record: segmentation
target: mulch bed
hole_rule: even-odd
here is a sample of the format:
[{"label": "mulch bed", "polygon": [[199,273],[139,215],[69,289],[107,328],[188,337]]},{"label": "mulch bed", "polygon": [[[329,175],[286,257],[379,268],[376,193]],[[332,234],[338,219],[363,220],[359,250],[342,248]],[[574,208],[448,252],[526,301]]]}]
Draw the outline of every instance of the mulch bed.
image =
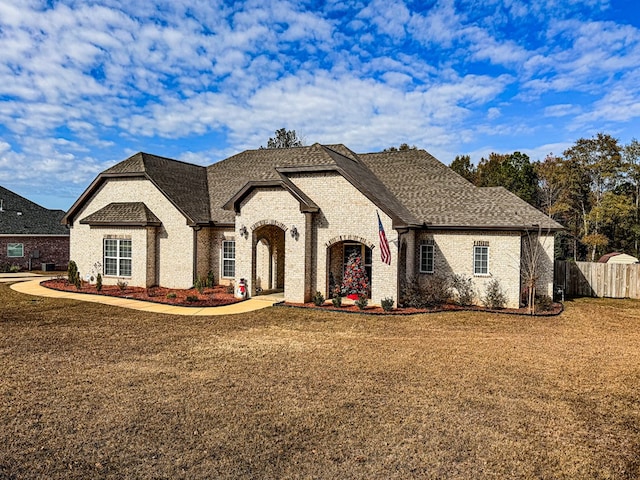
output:
[{"label": "mulch bed", "polygon": [[64,279],[54,279],[41,282],[41,286],[61,291],[118,297],[171,305],[201,307],[210,307],[227,305],[243,301],[235,298],[233,294],[227,292],[227,287],[219,285],[212,288],[205,288],[201,294],[195,288],[189,289],[171,289],[163,287],[152,287],[148,288],[138,287],[127,287],[122,289],[116,285],[104,285],[99,293],[94,285],[84,282],[80,290]]},{"label": "mulch bed", "polygon": [[[530,315],[527,308],[511,309],[507,308],[501,309],[490,309],[479,306],[462,306],[451,304],[444,304],[437,307],[423,309],[399,307],[386,312],[381,306],[368,306],[362,310],[356,305],[344,305],[339,308],[335,307],[330,303],[326,303],[321,306],[317,306],[313,302],[305,303],[297,303],[283,302],[276,305],[278,306],[296,308],[308,308],[320,310],[359,314],[384,315],[411,315],[429,313],[469,311],[487,312],[512,315]],[[534,316],[552,316],[559,315],[565,309],[561,303],[553,303],[551,311],[536,312]]]}]

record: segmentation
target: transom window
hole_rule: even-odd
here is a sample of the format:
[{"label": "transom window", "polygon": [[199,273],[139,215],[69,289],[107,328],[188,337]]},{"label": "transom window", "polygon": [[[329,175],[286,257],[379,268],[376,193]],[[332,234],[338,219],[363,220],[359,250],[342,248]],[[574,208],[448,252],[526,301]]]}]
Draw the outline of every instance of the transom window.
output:
[{"label": "transom window", "polygon": [[420,273],[434,273],[434,244],[421,244],[420,247]]},{"label": "transom window", "polygon": [[224,277],[231,278],[235,277],[235,241],[231,240],[227,241],[222,241],[222,276]]},{"label": "transom window", "polygon": [[19,257],[23,257],[24,255],[24,245],[21,243],[9,243],[7,246],[7,256],[10,257],[14,258]]},{"label": "transom window", "polygon": [[474,245],[474,256],[473,260],[474,264],[473,268],[474,270],[474,275],[489,275],[489,246],[483,245]]},{"label": "transom window", "polygon": [[115,276],[130,277],[132,273],[132,241],[123,239],[104,239],[104,274],[110,276]]}]

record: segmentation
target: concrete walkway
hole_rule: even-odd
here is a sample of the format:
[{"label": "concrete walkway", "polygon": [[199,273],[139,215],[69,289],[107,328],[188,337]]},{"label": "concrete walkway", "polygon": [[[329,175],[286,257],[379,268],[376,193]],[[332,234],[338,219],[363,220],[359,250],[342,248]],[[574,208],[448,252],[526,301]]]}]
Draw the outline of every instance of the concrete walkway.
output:
[{"label": "concrete walkway", "polygon": [[56,274],[48,275],[43,275],[35,273],[29,272],[18,272],[14,273],[0,273],[0,283],[5,282],[10,282],[23,281],[35,279],[39,279],[41,281],[51,278],[55,278]]},{"label": "concrete walkway", "polygon": [[45,297],[71,299],[104,304],[154,313],[163,313],[177,315],[197,315],[201,316],[218,315],[229,315],[249,312],[269,307],[283,300],[275,296],[265,296],[255,297],[238,303],[215,307],[187,307],[162,304],[109,296],[59,291],[40,286],[40,282],[47,278],[42,276],[35,279],[28,279],[24,277],[4,281],[16,281],[9,287],[14,290],[25,294]]}]

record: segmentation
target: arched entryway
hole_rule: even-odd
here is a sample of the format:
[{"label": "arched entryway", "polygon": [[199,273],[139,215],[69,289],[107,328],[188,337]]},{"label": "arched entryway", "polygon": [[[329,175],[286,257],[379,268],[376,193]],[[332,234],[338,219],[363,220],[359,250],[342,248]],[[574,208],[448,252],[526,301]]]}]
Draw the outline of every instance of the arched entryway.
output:
[{"label": "arched entryway", "polygon": [[280,292],[284,290],[285,280],[285,233],[283,229],[276,225],[267,224],[256,228],[253,233],[253,279],[252,284],[255,290],[253,294],[258,295],[266,293]]},{"label": "arched entryway", "polygon": [[359,256],[367,278],[368,283],[367,296],[371,298],[371,290],[373,281],[372,258],[372,246],[357,240],[343,240],[335,243],[329,246],[327,254],[328,261],[327,276],[327,292],[329,297],[335,296],[336,291],[343,283],[347,269],[350,257],[355,256]]}]

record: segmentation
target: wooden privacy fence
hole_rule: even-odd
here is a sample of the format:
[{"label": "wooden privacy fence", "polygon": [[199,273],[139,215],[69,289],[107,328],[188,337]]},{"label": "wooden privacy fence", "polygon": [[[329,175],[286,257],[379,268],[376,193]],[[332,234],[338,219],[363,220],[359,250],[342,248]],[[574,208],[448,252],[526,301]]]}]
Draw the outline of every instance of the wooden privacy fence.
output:
[{"label": "wooden privacy fence", "polygon": [[617,298],[629,298],[640,299],[640,264],[616,264],[584,262],[555,261],[555,286],[563,289],[566,296],[591,296]]}]

